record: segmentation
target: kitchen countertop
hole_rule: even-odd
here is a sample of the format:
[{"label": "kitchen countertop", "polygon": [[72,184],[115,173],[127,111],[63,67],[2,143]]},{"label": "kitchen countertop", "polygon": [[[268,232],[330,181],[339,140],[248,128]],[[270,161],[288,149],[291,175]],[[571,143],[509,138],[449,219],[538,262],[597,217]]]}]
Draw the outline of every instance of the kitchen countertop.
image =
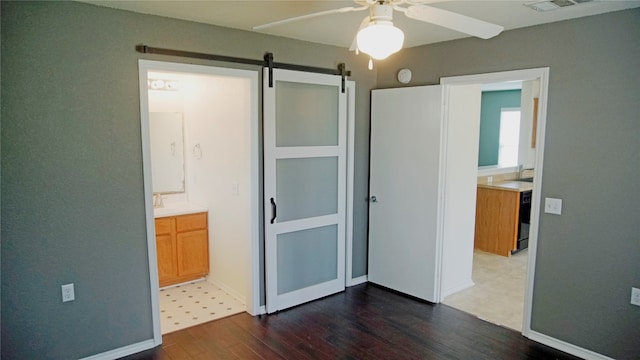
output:
[{"label": "kitchen countertop", "polygon": [[208,212],[208,209],[204,207],[190,203],[186,202],[165,202],[164,207],[154,208],[154,217],[156,218],[189,214],[204,212]]},{"label": "kitchen countertop", "polygon": [[493,189],[518,192],[531,191],[533,188],[533,184],[529,182],[517,181],[512,181],[508,181],[494,182],[490,184],[477,184],[478,187]]}]

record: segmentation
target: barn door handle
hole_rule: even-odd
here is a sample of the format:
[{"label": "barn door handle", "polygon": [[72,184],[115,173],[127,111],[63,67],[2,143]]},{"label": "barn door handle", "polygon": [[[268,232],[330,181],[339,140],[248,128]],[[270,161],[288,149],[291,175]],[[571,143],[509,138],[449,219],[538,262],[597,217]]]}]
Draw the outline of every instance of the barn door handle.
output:
[{"label": "barn door handle", "polygon": [[273,197],[271,197],[270,200],[272,211],[272,216],[270,222],[273,225],[277,215],[277,206]]}]

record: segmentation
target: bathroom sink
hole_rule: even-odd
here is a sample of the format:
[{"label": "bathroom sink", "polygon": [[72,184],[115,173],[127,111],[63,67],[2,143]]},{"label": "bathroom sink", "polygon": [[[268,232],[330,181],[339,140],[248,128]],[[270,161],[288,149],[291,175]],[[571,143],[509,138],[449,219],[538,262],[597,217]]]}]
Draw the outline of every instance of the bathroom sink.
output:
[{"label": "bathroom sink", "polygon": [[532,183],[533,182],[533,178],[520,178],[522,179],[518,179],[517,181],[526,182]]},{"label": "bathroom sink", "polygon": [[176,203],[169,202],[165,202],[163,207],[159,208],[154,208],[154,217],[160,217],[181,215],[193,213],[209,211],[204,207],[190,203],[184,202],[174,202]]}]

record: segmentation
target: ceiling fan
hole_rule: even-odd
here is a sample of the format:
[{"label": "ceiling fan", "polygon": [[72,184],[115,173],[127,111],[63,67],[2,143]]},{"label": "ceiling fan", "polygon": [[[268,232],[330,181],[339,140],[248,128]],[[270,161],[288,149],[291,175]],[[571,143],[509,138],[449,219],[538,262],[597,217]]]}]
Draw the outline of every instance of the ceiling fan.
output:
[{"label": "ceiling fan", "polygon": [[394,26],[392,22],[394,10],[402,13],[410,19],[426,22],[484,39],[489,39],[499,34],[505,28],[501,26],[449,11],[424,4],[437,1],[421,0],[354,0],[357,6],[339,8],[300,16],[277,21],[253,27],[253,30],[260,30],[288,23],[331,14],[369,10],[369,15],[364,18],[350,48],[351,51],[360,51],[370,55],[373,59],[381,60],[398,51],[402,48],[404,40],[404,34],[401,30]]}]

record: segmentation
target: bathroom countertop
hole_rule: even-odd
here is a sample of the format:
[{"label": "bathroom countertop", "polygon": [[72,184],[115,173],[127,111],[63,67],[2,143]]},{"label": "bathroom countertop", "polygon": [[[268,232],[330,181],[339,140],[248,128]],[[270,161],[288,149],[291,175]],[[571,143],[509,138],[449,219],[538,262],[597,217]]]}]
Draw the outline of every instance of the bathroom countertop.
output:
[{"label": "bathroom countertop", "polygon": [[477,184],[478,187],[494,189],[502,190],[519,192],[530,191],[533,189],[533,184],[528,182],[518,181],[502,181],[500,182],[494,182],[490,184]]},{"label": "bathroom countertop", "polygon": [[164,206],[159,208],[154,208],[154,217],[156,218],[189,214],[202,212],[206,212],[209,210],[206,208],[192,203],[184,202],[169,202],[164,204]]}]

